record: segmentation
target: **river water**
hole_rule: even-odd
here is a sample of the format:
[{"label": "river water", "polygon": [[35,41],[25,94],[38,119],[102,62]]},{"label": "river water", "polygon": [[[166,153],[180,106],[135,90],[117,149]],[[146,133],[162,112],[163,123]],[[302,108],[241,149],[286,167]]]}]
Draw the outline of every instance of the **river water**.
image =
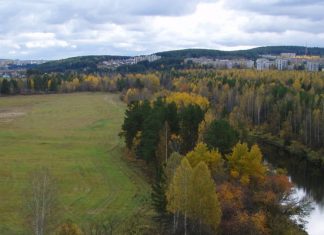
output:
[{"label": "river water", "polygon": [[274,147],[266,146],[262,145],[261,148],[264,155],[265,160],[269,163],[275,167],[285,168],[291,180],[294,184],[296,189],[295,191],[296,197],[301,198],[305,196],[311,200],[313,209],[307,219],[306,231],[311,235],[324,235],[324,170],[307,161],[296,156],[291,156],[286,152]]}]

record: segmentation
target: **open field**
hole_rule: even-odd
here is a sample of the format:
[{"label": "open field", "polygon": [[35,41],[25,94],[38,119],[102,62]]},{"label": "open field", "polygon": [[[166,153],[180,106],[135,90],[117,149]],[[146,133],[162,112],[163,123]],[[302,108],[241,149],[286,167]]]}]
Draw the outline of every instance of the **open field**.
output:
[{"label": "open field", "polygon": [[76,93],[70,94],[4,97],[0,98],[0,234],[25,234],[23,204],[24,192],[29,180],[28,176],[30,172],[41,166],[49,167],[58,182],[59,198],[61,209],[61,220],[71,219],[76,223],[83,225],[93,220],[100,220],[113,216],[119,220],[118,231],[124,226],[126,221],[141,211],[145,214],[149,213],[149,185],[136,167],[122,158],[123,142],[118,136],[123,118],[125,106],[116,95],[104,93]]}]

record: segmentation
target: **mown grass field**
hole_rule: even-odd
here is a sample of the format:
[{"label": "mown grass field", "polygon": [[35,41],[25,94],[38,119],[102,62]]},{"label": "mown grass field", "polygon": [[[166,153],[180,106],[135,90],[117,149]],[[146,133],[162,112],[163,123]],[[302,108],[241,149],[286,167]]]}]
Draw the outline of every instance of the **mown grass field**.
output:
[{"label": "mown grass field", "polygon": [[129,221],[141,212],[141,217],[149,212],[149,193],[150,187],[145,178],[135,166],[123,158],[123,142],[118,136],[124,115],[125,105],[118,99],[118,95],[103,93],[76,93],[70,94],[5,97],[0,98],[0,234],[25,234],[24,216],[24,192],[29,182],[29,173],[42,165],[48,167],[57,180],[60,206],[60,219],[63,223],[68,218],[82,226],[92,221],[98,221],[113,217],[118,220],[118,231],[122,231]]}]

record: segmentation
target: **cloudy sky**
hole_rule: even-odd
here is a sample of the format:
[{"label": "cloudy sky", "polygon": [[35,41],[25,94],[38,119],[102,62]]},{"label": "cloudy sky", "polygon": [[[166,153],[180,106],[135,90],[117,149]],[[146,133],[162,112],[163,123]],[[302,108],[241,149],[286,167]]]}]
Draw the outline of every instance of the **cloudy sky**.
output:
[{"label": "cloudy sky", "polygon": [[137,55],[173,49],[192,48],[206,48],[227,50],[248,48],[269,45],[286,45],[317,46],[324,47],[324,0],[318,0],[95,0],[0,0],[0,58],[41,59],[55,59],[81,55],[100,54]]}]

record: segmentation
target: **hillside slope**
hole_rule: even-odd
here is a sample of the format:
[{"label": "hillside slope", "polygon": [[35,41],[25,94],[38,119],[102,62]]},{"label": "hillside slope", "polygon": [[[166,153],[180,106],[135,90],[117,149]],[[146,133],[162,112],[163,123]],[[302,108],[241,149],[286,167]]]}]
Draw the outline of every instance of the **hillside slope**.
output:
[{"label": "hillside slope", "polygon": [[[150,69],[159,70],[163,69],[166,70],[172,68],[183,68],[183,59],[191,57],[205,57],[225,59],[243,58],[250,59],[255,59],[264,54],[269,54],[278,55],[285,52],[294,53],[298,55],[304,55],[306,51],[306,47],[296,46],[270,46],[266,47],[260,47],[246,50],[226,51],[207,49],[190,49],[178,50],[155,53],[163,58],[160,59],[151,63],[144,61],[134,65],[128,65],[122,66],[117,69],[118,72],[143,72]],[[70,58],[61,60],[51,61],[34,67],[34,69],[29,71],[29,74],[40,72],[94,72],[98,72],[102,71],[96,66],[103,61],[113,59],[125,59],[130,57],[122,56],[110,56],[83,56]],[[324,56],[324,48],[312,47],[314,48],[307,48],[307,54],[314,55]]]}]

